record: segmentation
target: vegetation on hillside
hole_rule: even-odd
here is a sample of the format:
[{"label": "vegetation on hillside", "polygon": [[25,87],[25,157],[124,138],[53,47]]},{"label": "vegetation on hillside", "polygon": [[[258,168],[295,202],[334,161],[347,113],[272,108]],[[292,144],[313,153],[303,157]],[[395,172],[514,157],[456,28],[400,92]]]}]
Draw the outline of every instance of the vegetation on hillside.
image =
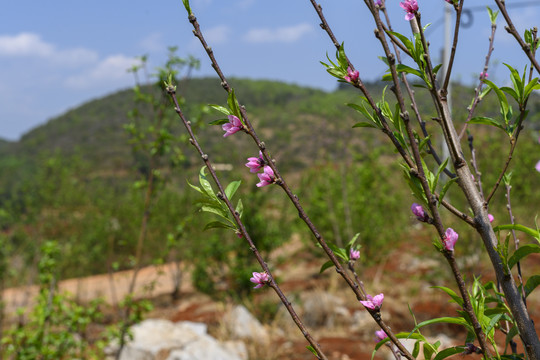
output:
[{"label": "vegetation on hillside", "polygon": [[[129,144],[129,136],[123,127],[130,122],[128,114],[134,107],[134,90],[125,90],[85,104],[62,115],[27,133],[17,142],[2,143],[0,147],[0,225],[10,258],[10,274],[5,281],[7,286],[34,282],[39,246],[49,240],[58,240],[63,256],[58,262],[62,278],[107,272],[107,256],[116,269],[131,268],[143,199],[133,185],[145,170],[140,155]],[[406,211],[412,199],[408,190],[381,180],[396,163],[394,154],[382,149],[380,133],[373,131],[358,131],[350,127],[362,119],[344,104],[354,101],[358,95],[346,90],[337,90],[331,93],[277,82],[233,79],[236,91],[249,108],[253,123],[257,124],[271,149],[277,149],[274,156],[296,185],[304,184],[299,195],[308,199],[309,212],[326,236],[338,243],[346,241],[358,231],[367,243],[378,248],[395,239],[410,215]],[[196,194],[187,188],[187,180],[195,184],[200,162],[185,142],[179,145],[182,150],[178,166],[168,175],[171,179],[157,196],[148,229],[149,241],[144,250],[146,264],[155,259],[170,261],[173,253],[189,262],[190,246],[204,252],[208,262],[196,264],[195,276],[202,280],[208,273],[208,263],[225,261],[227,254],[241,251],[234,242],[234,235],[210,230],[200,234],[208,215],[194,216]],[[188,79],[179,85],[179,93],[185,97],[188,117],[198,119],[198,136],[216,163],[225,165],[222,174],[227,181],[242,176],[243,183],[239,191],[251,220],[254,234],[261,238],[268,237],[277,245],[298,231],[308,243],[312,238],[293,219],[271,190],[254,195],[249,191],[256,181],[244,167],[248,144],[237,136],[222,142],[211,140],[222,135],[218,127],[208,127],[207,123],[220,117],[219,112],[201,113],[202,105],[222,102],[220,83],[212,78]],[[516,215],[529,222],[533,220],[535,204],[531,204],[536,174],[532,170],[536,161],[536,128],[540,122],[540,112],[531,111],[530,120],[513,162]],[[469,128],[474,132],[480,167],[488,175],[502,165],[489,161],[492,154],[506,152],[509,144],[496,131],[486,130],[476,133],[474,125]],[[456,85],[454,108],[458,118],[464,118],[466,95],[472,93],[472,89]],[[496,116],[493,96],[487,96],[481,105],[483,114]],[[213,282],[234,282],[237,275],[209,276]],[[182,251],[171,252],[171,240],[183,241]],[[230,246],[216,258],[213,249],[217,244]],[[280,216],[270,216],[275,222],[264,222],[267,213],[275,211]],[[419,97],[421,110],[429,100],[427,95]],[[501,193],[493,201],[501,206],[505,201]],[[531,105],[532,109],[540,109],[540,102],[536,97]],[[391,191],[395,195],[382,199],[377,195]],[[497,180],[487,175],[483,180],[486,185]],[[170,132],[180,134],[180,125],[173,125]],[[152,87],[141,87],[142,92],[155,92]],[[390,227],[384,225],[387,218],[395,219]],[[385,210],[384,215],[376,210],[382,203]],[[371,84],[375,88],[383,89],[381,84]],[[211,289],[213,284],[200,284]],[[364,251],[373,253],[369,246]],[[506,216],[502,211],[496,217]]]}]

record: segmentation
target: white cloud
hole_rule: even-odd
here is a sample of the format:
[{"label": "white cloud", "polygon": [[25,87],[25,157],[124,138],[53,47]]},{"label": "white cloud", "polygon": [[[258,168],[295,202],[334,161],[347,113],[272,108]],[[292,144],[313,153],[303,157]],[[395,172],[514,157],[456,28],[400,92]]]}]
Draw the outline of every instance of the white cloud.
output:
[{"label": "white cloud", "polygon": [[297,41],[307,34],[311,33],[314,29],[312,25],[307,23],[302,23],[294,26],[282,27],[272,29],[270,28],[262,28],[252,29],[248,31],[244,38],[245,41],[253,43],[267,43],[272,42],[291,43]]},{"label": "white cloud", "polygon": [[150,34],[145,37],[139,42],[139,46],[144,50],[142,51],[152,52],[161,51],[166,48],[163,41],[163,34],[161,33],[155,32]]},{"label": "white cloud", "polygon": [[75,48],[58,50],[54,44],[48,43],[42,40],[40,35],[33,33],[28,33],[24,32],[16,35],[0,35],[0,56],[7,57],[25,57],[46,59],[55,64],[75,66],[97,61],[97,53],[91,50],[83,48]]},{"label": "white cloud", "polygon": [[78,75],[68,77],[64,84],[71,88],[81,89],[107,85],[123,85],[128,83],[133,76],[126,71],[134,65],[140,62],[135,58],[120,54],[107,57],[85,72]]},{"label": "white cloud", "polygon": [[216,26],[208,29],[204,31],[204,36],[209,46],[226,43],[229,38],[231,33],[231,29],[225,25],[219,25],[221,26]]},{"label": "white cloud", "polygon": [[42,41],[39,35],[31,33],[21,33],[15,36],[5,35],[0,35],[0,55],[5,56],[26,56],[49,57],[54,53],[54,46],[51,45]]}]

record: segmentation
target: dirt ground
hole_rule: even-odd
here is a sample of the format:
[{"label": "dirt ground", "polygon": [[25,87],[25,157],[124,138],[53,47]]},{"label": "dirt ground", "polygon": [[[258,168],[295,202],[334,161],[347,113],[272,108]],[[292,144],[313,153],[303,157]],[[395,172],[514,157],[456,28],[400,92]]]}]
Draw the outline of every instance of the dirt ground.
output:
[{"label": "dirt ground", "polygon": [[[378,329],[372,320],[356,324],[350,320],[359,317],[363,322],[362,308],[352,293],[334,271],[327,270],[323,275],[319,274],[320,265],[325,261],[304,251],[301,242],[293,241],[272,254],[270,263],[279,263],[273,275],[279,280],[281,288],[294,304],[305,295],[315,296],[330,293],[345,313],[345,318],[313,326],[310,330],[331,360],[357,360],[370,359],[374,348],[374,331]],[[384,291],[383,319],[397,332],[411,330],[415,325],[409,310],[409,306],[418,322],[431,318],[456,315],[456,306],[448,303],[446,294],[430,287],[439,283],[442,263],[435,258],[424,258],[419,249],[413,250],[397,249],[381,263],[366,269],[359,268],[359,274],[369,292],[376,294]],[[208,324],[210,333],[219,338],[225,337],[220,319],[233,304],[214,301],[209,296],[196,292],[187,273],[182,273],[180,297],[172,299],[173,277],[176,269],[173,263],[160,266],[145,267],[139,272],[135,293],[137,297],[152,299],[155,309],[147,316],[151,318],[164,318],[173,321],[196,321]],[[264,360],[283,359],[300,360],[314,358],[306,349],[307,343],[290,318],[278,319],[279,311],[273,320],[264,322],[271,335],[270,343],[263,345],[247,344],[252,359]],[[83,303],[99,297],[114,305],[127,294],[133,271],[122,271],[110,276],[106,274],[62,281],[59,285],[61,290],[69,292],[79,301]],[[38,289],[34,286],[5,289],[3,296],[7,314],[14,314],[18,307],[30,307]],[[456,325],[437,325],[423,331],[424,336],[437,338],[443,336],[449,343],[444,346],[463,344],[464,331]],[[252,301],[244,305],[258,317],[258,307],[271,303],[279,307],[279,301],[270,288],[257,290]],[[540,324],[540,291],[538,290],[528,298],[528,305],[536,324]],[[524,267],[540,273],[540,256],[533,255]],[[381,348],[374,359],[386,359],[390,350]],[[328,319],[329,314],[322,314],[322,319]],[[489,277],[482,273],[484,281]]]}]

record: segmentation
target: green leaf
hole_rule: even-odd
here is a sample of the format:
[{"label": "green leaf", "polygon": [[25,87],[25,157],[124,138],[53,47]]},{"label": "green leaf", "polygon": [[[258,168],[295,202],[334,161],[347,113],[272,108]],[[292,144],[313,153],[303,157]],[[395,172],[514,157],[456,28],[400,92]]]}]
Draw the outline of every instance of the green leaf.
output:
[{"label": "green leaf", "polygon": [[[357,111],[363,115],[370,121],[374,124],[376,128],[380,128],[381,126],[379,120],[374,116],[373,112],[369,111],[366,107],[366,100],[363,98],[361,98],[361,103],[360,105],[352,103],[347,103],[346,105]],[[367,126],[360,126],[362,125],[357,126],[355,125],[361,124],[359,123],[352,126],[355,127],[369,127]],[[365,124],[364,122],[360,122],[363,124]]]},{"label": "green leaf", "polygon": [[498,87],[492,82],[490,80],[484,79],[484,81],[496,94],[499,100],[501,113],[506,121],[507,117],[507,116],[511,110],[510,109],[507,98],[506,97],[500,88]]},{"label": "green leaf", "polygon": [[518,335],[518,331],[517,326],[514,325],[507,334],[506,337],[505,341],[505,345],[507,345],[511,342],[514,337]]},{"label": "green leaf", "polygon": [[329,261],[326,262],[321,266],[320,273],[324,272],[325,270],[333,266],[334,266],[333,262],[329,260]]},{"label": "green leaf", "polygon": [[433,187],[431,190],[431,191],[433,194],[436,190],[440,175],[444,170],[446,167],[448,163],[449,158],[446,158],[444,162],[440,165],[436,174],[435,175],[434,184],[433,182]]},{"label": "green leaf", "polygon": [[411,53],[411,54],[415,52],[414,46],[411,40],[409,39],[405,36],[397,32],[394,32],[390,31],[389,33],[398,38],[403,44]]},{"label": "green leaf", "polygon": [[185,8],[189,15],[193,14],[192,13],[189,2],[189,0],[182,0],[183,3]]},{"label": "green leaf", "polygon": [[506,128],[496,120],[488,117],[478,116],[477,117],[473,117],[469,122],[471,124],[481,124],[494,126],[506,131]]},{"label": "green leaf", "polygon": [[198,187],[194,185],[193,185],[187,181],[189,186],[195,190],[202,194],[204,194],[202,190]]},{"label": "green leaf", "polygon": [[527,99],[530,95],[533,90],[537,90],[540,89],[540,85],[538,82],[538,78],[535,78],[528,83],[524,90],[524,98]]},{"label": "green leaf", "polygon": [[203,191],[205,192],[208,197],[217,199],[217,197],[214,192],[213,188],[211,187],[210,183],[207,179],[205,174],[205,170],[206,166],[205,166],[201,168],[199,175],[199,182],[201,186]]},{"label": "green leaf", "polygon": [[348,241],[347,247],[351,247],[357,240],[360,235],[360,233],[356,233],[349,242]]},{"label": "green leaf", "polygon": [[311,352],[318,358],[319,358],[319,356],[315,349],[310,345],[306,346],[306,348]]},{"label": "green leaf", "polygon": [[519,247],[512,255],[508,260],[508,266],[510,269],[526,256],[533,253],[540,253],[540,246],[537,244],[526,244],[526,245]]},{"label": "green leaf", "polygon": [[492,24],[496,24],[496,20],[499,13],[499,11],[493,12],[493,10],[489,7],[487,5],[486,9],[487,8],[489,15],[490,20]]},{"label": "green leaf", "polygon": [[[419,340],[423,342],[427,342],[424,336],[420,334],[412,332],[400,332],[402,333],[395,334],[396,338],[401,339],[412,339]],[[375,348],[372,354],[372,359],[379,348],[391,340],[387,338],[375,344]]]},{"label": "green leaf", "polygon": [[340,248],[336,245],[332,243],[328,243],[328,247],[334,252],[334,254],[340,258],[345,262],[346,262],[349,260],[347,252],[346,253],[345,249]]},{"label": "green leaf", "polygon": [[442,290],[448,294],[453,300],[456,303],[461,306],[463,306],[463,299],[455,293],[452,289],[442,286],[432,286],[432,288],[434,288]]},{"label": "green leaf", "polygon": [[525,287],[525,292],[527,298],[535,289],[537,287],[540,285],[540,275],[533,275],[528,279],[526,284]]},{"label": "green leaf", "polygon": [[502,230],[517,230],[525,233],[540,241],[540,231],[518,224],[508,224],[504,225],[500,225],[493,228],[495,232]]},{"label": "green leaf", "polygon": [[209,121],[209,125],[221,125],[226,123],[230,121],[229,120],[228,118],[223,118],[225,119],[220,119],[214,120],[210,122]]},{"label": "green leaf", "polygon": [[339,68],[327,68],[327,72],[331,75],[339,79],[342,79],[347,75],[345,71],[344,71]]},{"label": "green leaf", "polygon": [[491,319],[488,325],[484,330],[485,333],[490,334],[491,338],[494,334],[492,332],[495,326],[499,321],[504,314],[502,313],[498,313],[500,314],[495,314]]},{"label": "green leaf", "polygon": [[449,179],[445,184],[439,195],[439,199],[438,206],[440,206],[443,200],[445,195],[449,189],[451,185],[455,183],[456,182],[458,178],[456,177]]},{"label": "green leaf", "polygon": [[227,102],[230,110],[232,114],[236,116],[243,122],[242,119],[243,119],[240,110],[239,104],[236,98],[235,94],[234,89],[231,89],[228,96]]},{"label": "green leaf", "polygon": [[376,128],[378,127],[374,125],[371,123],[363,122],[359,122],[352,126],[352,128],[367,127],[372,128]]},{"label": "green leaf", "polygon": [[237,190],[241,184],[241,181],[239,180],[237,181],[233,181],[229,184],[228,185],[225,190],[225,194],[226,196],[229,200],[232,199]]},{"label": "green leaf", "polygon": [[441,360],[449,357],[456,354],[461,353],[466,349],[462,346],[457,346],[453,347],[447,348],[441,351],[435,356],[433,360]]},{"label": "green leaf", "polygon": [[221,207],[207,205],[203,205],[201,208],[201,211],[213,213],[221,217],[227,218],[228,212],[224,211],[223,210]]},{"label": "green leaf", "polygon": [[402,64],[398,64],[396,67],[397,71],[399,72],[403,72],[412,74],[417,76],[423,79],[424,77],[422,72],[418,70]]},{"label": "green leaf", "polygon": [[473,327],[463,318],[461,317],[441,317],[439,318],[438,318],[427,320],[416,325],[414,329],[412,330],[413,332],[422,327],[429,325],[441,323],[449,323],[454,324],[461,325],[465,327],[470,331],[474,331]]},{"label": "green leaf", "polygon": [[393,81],[392,75],[389,73],[387,73],[383,75],[381,79],[383,81]]},{"label": "green leaf", "polygon": [[423,344],[423,348],[424,358],[426,360],[430,360],[433,355],[436,351],[436,349],[429,343],[427,342]]},{"label": "green leaf", "polygon": [[431,138],[431,135],[429,135],[420,142],[418,146],[419,150],[422,151],[427,145]]},{"label": "green leaf", "polygon": [[235,230],[236,228],[233,226],[232,226],[229,224],[219,221],[214,221],[207,224],[206,225],[203,230],[205,231],[209,229],[220,228],[231,229]]},{"label": "green leaf", "polygon": [[412,354],[415,359],[418,357],[420,350],[420,346],[421,342],[420,341],[416,341],[414,345]]},{"label": "green leaf", "polygon": [[428,206],[428,202],[419,179],[411,175],[408,168],[404,167],[404,171],[403,172],[405,179],[407,182],[413,194],[421,203],[427,207]]},{"label": "green leaf", "polygon": [[209,104],[210,107],[228,116],[229,115],[231,115],[231,111],[227,108],[222,106],[213,104]]},{"label": "green leaf", "polygon": [[344,48],[344,43],[342,43],[337,52],[336,56],[341,68],[345,69],[348,67],[348,63]]},{"label": "green leaf", "polygon": [[239,217],[242,218],[243,212],[243,204],[241,200],[242,199],[239,199],[236,207],[235,210],[238,214]]}]

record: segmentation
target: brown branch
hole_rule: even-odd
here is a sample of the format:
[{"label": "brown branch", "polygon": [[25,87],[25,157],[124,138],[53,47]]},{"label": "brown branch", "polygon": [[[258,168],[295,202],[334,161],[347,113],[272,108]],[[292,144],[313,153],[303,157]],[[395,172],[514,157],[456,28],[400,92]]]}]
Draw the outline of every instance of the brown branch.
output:
[{"label": "brown branch", "polygon": [[167,86],[167,92],[174,104],[176,112],[183,123],[190,137],[190,142],[196,149],[206,166],[211,176],[219,190],[218,196],[226,205],[228,209],[238,226],[243,237],[247,242],[254,255],[264,271],[269,277],[268,286],[274,290],[284,305],[287,309],[293,320],[306,339],[317,353],[320,359],[327,359],[320,346],[311,335],[292,306],[290,302],[286,297],[275,280],[269,268],[250,236],[238,213],[226,195],[225,190],[214,169],[208,155],[203,151],[195,136],[191,127],[191,123],[187,121],[181,109],[175,94],[176,94],[174,86]]},{"label": "brown branch", "polygon": [[463,6],[464,0],[461,0],[459,4],[456,9],[456,22],[454,28],[454,33],[453,42],[451,50],[451,54],[449,60],[445,75],[445,79],[442,88],[443,90],[447,91],[450,80],[452,69],[457,48],[458,39],[459,35],[460,23]]},{"label": "brown branch", "polygon": [[494,21],[491,26],[491,34],[489,38],[489,44],[488,51],[486,55],[483,70],[479,77],[479,83],[475,90],[475,95],[472,103],[469,109],[468,115],[464,125],[459,135],[459,140],[463,137],[467,128],[468,124],[472,117],[477,106],[481,100],[480,95],[482,92],[483,84],[484,86],[483,79],[487,78],[487,73],[491,56],[494,49],[494,42],[497,26]]},{"label": "brown branch", "polygon": [[[240,110],[247,132],[256,143],[268,164],[272,169],[276,177],[276,183],[283,189],[298,211],[299,217],[303,220],[334,265],[338,274],[340,275],[354,292],[358,300],[365,300],[365,297],[361,291],[358,284],[353,281],[347,274],[344,268],[330,248],[325,240],[310,219],[301,205],[297,196],[289,188],[269,154],[264,143],[259,138],[248,118],[245,108],[241,105]],[[205,49],[212,63],[212,66],[220,78],[222,86],[228,93],[232,91],[215,58],[212,50],[207,44],[201,31],[195,16],[191,13],[188,17],[194,28],[193,34],[198,38]],[[408,359],[412,360],[412,357],[395,336],[388,325],[382,319],[379,311],[371,311],[367,310],[381,328],[386,332],[389,337],[400,349],[404,354],[409,354]]]},{"label": "brown branch", "polygon": [[530,47],[522,38],[515,27],[506,9],[505,2],[504,0],[494,0],[506,21],[507,25],[505,28],[509,34],[511,34],[516,40],[526,55],[530,59],[531,64],[540,75],[540,65],[536,59],[533,51]]}]

